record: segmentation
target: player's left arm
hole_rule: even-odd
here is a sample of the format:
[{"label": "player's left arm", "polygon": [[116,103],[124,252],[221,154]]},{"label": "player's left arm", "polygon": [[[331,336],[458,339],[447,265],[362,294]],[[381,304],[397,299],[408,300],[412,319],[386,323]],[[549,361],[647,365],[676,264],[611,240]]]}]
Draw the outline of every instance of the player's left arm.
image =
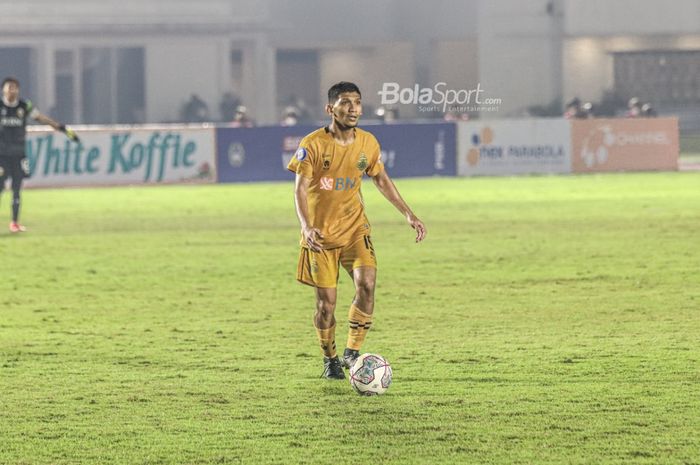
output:
[{"label": "player's left arm", "polygon": [[48,116],[41,113],[37,111],[33,116],[35,120],[42,124],[49,125],[54,129],[58,131],[62,132],[71,140],[76,143],[80,143],[80,140],[76,133],[71,129],[53,119]]},{"label": "player's left arm", "polygon": [[401,196],[398,190],[386,171],[383,168],[378,174],[372,177],[374,183],[377,188],[384,196],[405,217],[410,226],[416,230],[416,242],[420,242],[425,238],[427,231],[424,224],[413,212]]}]

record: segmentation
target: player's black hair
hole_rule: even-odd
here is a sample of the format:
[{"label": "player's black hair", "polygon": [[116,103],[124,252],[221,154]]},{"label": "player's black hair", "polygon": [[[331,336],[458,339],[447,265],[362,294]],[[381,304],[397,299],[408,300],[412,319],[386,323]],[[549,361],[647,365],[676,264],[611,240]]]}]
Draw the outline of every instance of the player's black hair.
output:
[{"label": "player's black hair", "polygon": [[5,84],[8,83],[13,83],[17,85],[19,87],[20,85],[18,79],[17,79],[14,77],[6,77],[2,82],[2,86],[1,84],[0,88],[4,88]]},{"label": "player's black hair", "polygon": [[342,81],[337,83],[330,87],[328,91],[328,100],[329,104],[333,104],[337,99],[341,93],[351,92],[355,92],[361,95],[361,93],[358,86],[351,82]]}]

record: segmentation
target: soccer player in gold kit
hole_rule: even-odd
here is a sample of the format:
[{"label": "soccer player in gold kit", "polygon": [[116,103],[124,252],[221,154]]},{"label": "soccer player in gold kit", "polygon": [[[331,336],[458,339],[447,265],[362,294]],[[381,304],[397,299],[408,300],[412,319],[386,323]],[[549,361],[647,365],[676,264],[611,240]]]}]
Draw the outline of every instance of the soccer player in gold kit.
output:
[{"label": "soccer player in gold kit", "polygon": [[[341,81],[329,89],[326,111],[331,118],[330,124],[311,133],[302,140],[296,153],[289,163],[288,169],[296,174],[294,197],[301,228],[301,248],[296,280],[315,288],[316,306],[314,322],[324,359],[323,377],[331,379],[344,379],[343,366],[350,368],[359,355],[359,350],[372,323],[377,262],[371,239],[371,228],[366,216],[360,188],[363,174],[369,175],[379,190],[399,211],[416,232],[416,242],[422,241],[426,234],[425,225],[416,216],[402,198],[383,166],[378,142],[372,134],[356,127],[362,113],[361,92],[355,84]],[[336,322],[334,315],[337,295],[336,289],[340,265],[352,276],[356,292],[348,313],[349,330],[346,347],[341,361],[336,352],[335,334]]]}]

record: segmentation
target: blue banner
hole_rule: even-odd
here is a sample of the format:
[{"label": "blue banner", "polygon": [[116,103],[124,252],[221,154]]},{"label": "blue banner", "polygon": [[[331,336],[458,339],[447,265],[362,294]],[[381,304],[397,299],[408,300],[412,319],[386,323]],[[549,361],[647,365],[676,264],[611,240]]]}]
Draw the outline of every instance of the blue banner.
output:
[{"label": "blue banner", "polygon": [[392,177],[420,177],[440,175],[445,176],[453,176],[457,175],[456,162],[456,126],[452,123],[439,123],[417,124],[389,124],[363,127],[374,134],[381,146],[383,160],[388,173]]},{"label": "blue banner", "polygon": [[[225,183],[234,182],[269,181],[292,180],[294,175],[286,170],[286,165],[295,152],[301,139],[318,128],[317,126],[295,126],[291,127],[230,128],[218,128],[216,135],[218,180]],[[382,158],[391,177],[431,176],[436,175],[456,176],[456,134],[455,125],[451,123],[438,123],[436,124],[404,124],[372,125],[362,126],[377,137],[382,149]]]}]

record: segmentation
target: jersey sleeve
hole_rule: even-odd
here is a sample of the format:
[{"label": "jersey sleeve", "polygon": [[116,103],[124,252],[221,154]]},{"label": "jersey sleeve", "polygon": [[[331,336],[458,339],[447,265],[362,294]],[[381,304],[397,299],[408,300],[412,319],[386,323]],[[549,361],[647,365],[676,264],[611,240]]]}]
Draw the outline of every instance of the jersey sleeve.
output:
[{"label": "jersey sleeve", "polygon": [[26,107],[27,115],[35,120],[40,113],[39,111],[30,100],[26,100]]},{"label": "jersey sleeve", "polygon": [[305,137],[301,142],[297,150],[291,159],[287,167],[288,170],[301,175],[307,178],[313,178],[313,166],[311,160],[313,157],[313,150]]},{"label": "jersey sleeve", "polygon": [[381,151],[380,146],[378,142],[374,136],[371,136],[369,143],[369,163],[365,171],[366,174],[371,177],[377,176],[379,174],[384,170],[384,166],[381,157]]}]

